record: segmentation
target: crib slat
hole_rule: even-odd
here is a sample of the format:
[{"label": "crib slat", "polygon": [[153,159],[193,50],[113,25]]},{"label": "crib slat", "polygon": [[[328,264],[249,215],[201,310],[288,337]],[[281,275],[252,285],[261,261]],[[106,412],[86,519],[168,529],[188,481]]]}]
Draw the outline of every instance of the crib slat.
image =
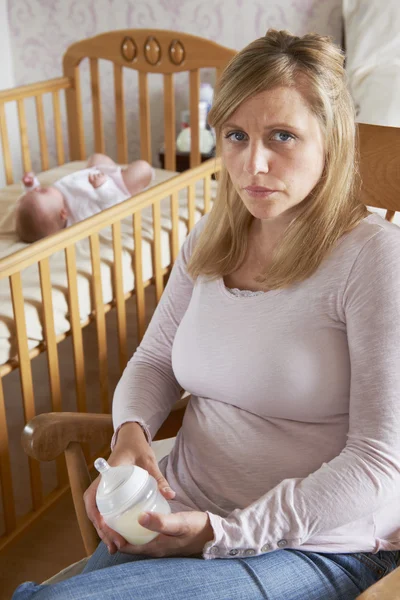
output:
[{"label": "crib slat", "polygon": [[2,382],[0,377],[0,473],[1,493],[4,515],[5,535],[14,530],[16,526],[16,518],[14,497],[11,468],[9,446],[9,440],[4,400],[4,396]]},{"label": "crib slat", "polygon": [[179,215],[178,192],[173,192],[171,195],[171,216],[172,230],[171,234],[172,238],[171,252],[172,262],[174,263],[179,253]]},{"label": "crib slat", "polygon": [[18,114],[20,133],[21,149],[23,166],[24,171],[27,172],[32,171],[32,168],[30,155],[26,117],[24,103],[25,102],[21,99],[17,101]]},{"label": "crib slat", "polygon": [[389,221],[389,222],[393,222],[396,214],[396,211],[388,210],[386,212],[385,219]]},{"label": "crib slat", "polygon": [[[54,326],[54,316],[52,298],[52,291],[49,261],[47,257],[39,261],[39,269],[41,290],[43,311],[44,331],[44,337],[47,349],[47,361],[48,365],[50,386],[52,411],[57,412],[62,411],[62,400],[60,380],[58,354],[56,338]],[[67,474],[65,460],[63,455],[56,459],[57,479],[60,486],[67,482]]]},{"label": "crib slat", "polygon": [[67,269],[70,322],[71,326],[74,359],[75,377],[77,400],[77,407],[78,411],[83,413],[87,412],[86,397],[86,390],[84,364],[84,359],[82,333],[80,322],[79,305],[77,283],[77,276],[76,261],[75,246],[72,245],[65,248],[66,263]]},{"label": "crib slat", "polygon": [[50,385],[53,411],[62,411],[62,401],[60,381],[58,356],[56,338],[54,327],[54,318],[51,287],[51,280],[49,262],[49,258],[43,258],[39,263],[40,282],[41,288],[43,312],[44,329],[44,333],[47,349],[47,355],[50,381]]},{"label": "crib slat", "polygon": [[123,279],[122,257],[121,226],[120,222],[116,222],[112,224],[113,242],[114,264],[113,275],[114,273],[114,289],[117,317],[117,327],[119,346],[119,359],[120,371],[121,375],[127,363],[127,341],[126,318],[126,309],[124,296]]},{"label": "crib slat", "polygon": [[195,201],[196,199],[195,184],[190,184],[188,187],[188,226],[189,232],[192,230],[195,224]]},{"label": "crib slat", "polygon": [[211,177],[207,176],[204,179],[204,214],[208,213],[211,209],[211,183],[210,178]]},{"label": "crib slat", "polygon": [[199,69],[190,70],[189,80],[190,78],[190,116],[191,138],[190,167],[192,168],[199,165],[201,161],[199,145],[199,99],[200,77]]},{"label": "crib slat", "polygon": [[6,116],[4,104],[0,102],[0,131],[2,146],[3,159],[5,172],[6,184],[9,185],[13,183],[13,176],[11,155],[10,150]]},{"label": "crib slat", "polygon": [[134,283],[135,289],[137,316],[137,326],[138,344],[142,340],[145,330],[145,298],[143,280],[142,257],[142,216],[140,212],[136,212],[133,216],[134,248],[134,271],[135,279]]},{"label": "crib slat", "polygon": [[60,104],[59,96],[59,92],[55,91],[52,94],[55,135],[56,146],[57,156],[58,165],[62,165],[65,163],[65,159],[63,141],[62,124]]},{"label": "crib slat", "polygon": [[36,110],[38,126],[39,141],[41,158],[41,170],[43,171],[48,170],[49,166],[49,157],[45,124],[43,103],[43,99],[42,95],[40,95],[35,97]]},{"label": "crib slat", "polygon": [[164,167],[165,169],[175,171],[176,169],[176,133],[175,110],[174,82],[172,73],[164,75],[164,129],[165,151],[165,160]]},{"label": "crib slat", "polygon": [[116,128],[117,146],[117,152],[118,162],[121,164],[126,164],[128,160],[127,140],[126,127],[125,105],[124,100],[124,90],[122,66],[114,64],[114,79],[115,101]]},{"label": "crib slat", "polygon": [[[24,302],[21,277],[20,271],[10,276],[10,285],[15,323],[17,344],[20,368],[21,387],[23,399],[23,405],[25,424],[35,416],[35,408],[31,366],[29,354],[24,306]],[[42,505],[43,499],[41,480],[40,464],[30,457],[28,457],[30,476],[33,509],[36,510]]]},{"label": "crib slat", "polygon": [[90,236],[91,259],[92,269],[92,284],[94,304],[94,310],[96,323],[98,347],[99,375],[100,391],[101,409],[103,413],[109,413],[108,384],[107,342],[106,335],[106,326],[102,287],[99,237],[97,233],[90,235]]},{"label": "crib slat", "polygon": [[139,108],[140,130],[140,139],[141,159],[145,160],[152,164],[151,138],[150,119],[150,109],[149,94],[147,73],[139,72]]},{"label": "crib slat", "polygon": [[153,245],[153,267],[154,271],[153,275],[155,279],[156,300],[158,304],[163,292],[163,278],[161,258],[161,213],[159,200],[152,205],[153,225],[153,234],[154,238]]},{"label": "crib slat", "polygon": [[100,85],[99,74],[98,59],[94,58],[90,58],[91,88],[92,94],[93,119],[95,151],[99,153],[104,153],[105,151],[104,133],[103,126],[102,111],[100,91]]},{"label": "crib slat", "polygon": [[66,101],[68,132],[68,140],[70,160],[84,160],[86,155],[84,124],[81,95],[80,71],[79,64],[67,73],[73,81],[73,87],[67,89],[65,93],[66,95]]}]

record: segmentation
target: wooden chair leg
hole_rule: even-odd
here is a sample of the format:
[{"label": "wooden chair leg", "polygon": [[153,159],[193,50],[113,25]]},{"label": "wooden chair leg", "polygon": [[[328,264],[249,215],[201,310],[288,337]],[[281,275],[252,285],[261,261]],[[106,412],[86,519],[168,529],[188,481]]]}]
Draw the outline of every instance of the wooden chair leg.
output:
[{"label": "wooden chair leg", "polygon": [[65,450],[65,454],[72,495],[77,518],[83,541],[86,553],[89,556],[94,552],[98,545],[100,540],[95,529],[86,512],[83,500],[83,494],[92,482],[81,445],[77,442],[71,442]]}]

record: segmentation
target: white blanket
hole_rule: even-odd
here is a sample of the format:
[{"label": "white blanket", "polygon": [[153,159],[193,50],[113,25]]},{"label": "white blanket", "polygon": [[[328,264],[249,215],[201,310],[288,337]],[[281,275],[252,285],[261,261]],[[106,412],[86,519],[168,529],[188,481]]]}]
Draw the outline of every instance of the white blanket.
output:
[{"label": "white blanket", "polygon": [[[22,278],[29,349],[35,348],[43,339],[43,326],[42,304],[38,268],[36,264],[22,271]],[[15,203],[21,193],[21,184],[14,184],[0,190],[0,259],[26,246],[18,240],[15,231]],[[64,250],[54,254],[50,259],[55,330],[56,335],[67,332],[70,328],[68,317],[67,282]],[[3,364],[16,354],[15,328],[8,279],[0,279],[0,364]],[[79,304],[81,321],[85,321],[92,311],[91,270],[90,250],[88,239],[76,244]],[[103,296],[104,303],[110,302],[113,297],[112,273],[113,255],[111,226],[101,231],[101,269]],[[133,238],[132,217],[122,220],[123,270],[123,287],[125,294],[134,288],[134,276],[132,264]],[[142,248],[144,281],[149,280],[153,275],[151,245],[153,234],[151,214],[153,210],[149,207],[143,211],[143,239]],[[167,267],[170,263],[169,231],[172,229],[170,215],[170,202],[167,198],[161,202],[162,222],[162,266]],[[84,167],[86,163],[75,161],[37,175],[42,185],[49,185],[67,174]],[[187,194],[184,190],[179,197],[179,241],[181,245],[187,234]],[[201,217],[204,204],[203,193],[203,185],[201,181],[196,185],[196,221]],[[153,186],[172,177],[177,173],[157,169]],[[213,194],[216,188],[212,185]]]}]

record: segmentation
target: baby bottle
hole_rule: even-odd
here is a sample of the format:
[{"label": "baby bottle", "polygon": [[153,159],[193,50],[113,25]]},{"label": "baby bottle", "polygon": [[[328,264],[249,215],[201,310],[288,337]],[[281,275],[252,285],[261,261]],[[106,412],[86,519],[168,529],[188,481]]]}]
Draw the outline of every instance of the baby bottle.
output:
[{"label": "baby bottle", "polygon": [[96,502],[99,510],[108,526],[119,533],[131,544],[140,545],[147,543],[159,534],[143,527],[138,522],[138,517],[143,512],[153,512],[168,514],[172,511],[167,501],[159,492],[156,480],[144,469],[135,465],[123,465],[112,467],[102,457],[95,460],[94,466],[101,475],[101,480],[96,493]]}]

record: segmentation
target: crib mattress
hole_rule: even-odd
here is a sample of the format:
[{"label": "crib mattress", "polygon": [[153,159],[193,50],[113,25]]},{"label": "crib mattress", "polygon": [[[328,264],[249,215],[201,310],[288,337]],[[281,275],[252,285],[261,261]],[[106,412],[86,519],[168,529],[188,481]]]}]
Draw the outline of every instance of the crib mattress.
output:
[{"label": "crib mattress", "polygon": [[[38,266],[34,264],[21,272],[25,304],[25,314],[29,349],[36,347],[43,339],[42,302]],[[22,189],[19,183],[8,186],[0,191],[0,259],[28,245],[19,241],[15,232],[15,205]],[[71,328],[68,320],[67,281],[64,250],[51,255],[50,262],[55,330],[56,335],[63,334]],[[5,363],[17,353],[12,305],[8,279],[0,279],[0,365]],[[76,244],[76,252],[80,317],[82,321],[86,320],[92,310],[91,275],[91,265],[89,241],[84,240]],[[113,251],[111,226],[100,231],[102,288],[104,304],[110,302],[114,296],[112,280]],[[121,222],[121,228],[123,252],[122,260],[123,268],[123,288],[125,293],[134,289],[134,276],[132,262],[133,240],[132,218],[128,217]],[[152,220],[152,207],[142,210],[143,234],[142,249],[144,281],[149,280],[153,274],[151,241],[153,237]],[[170,202],[168,197],[161,202],[162,225],[161,240],[162,267],[167,267],[170,263],[169,233],[172,228],[170,214]],[[85,162],[75,161],[42,173],[38,177],[42,185],[49,185],[58,179],[76,170],[85,166]],[[179,197],[179,243],[182,244],[188,232],[187,224],[188,212],[186,191],[181,191]],[[204,206],[203,185],[201,181],[196,185],[196,222],[201,218]],[[174,176],[175,172],[157,169],[155,180],[151,185],[156,185]],[[213,182],[211,195],[215,194],[215,182]]]}]

